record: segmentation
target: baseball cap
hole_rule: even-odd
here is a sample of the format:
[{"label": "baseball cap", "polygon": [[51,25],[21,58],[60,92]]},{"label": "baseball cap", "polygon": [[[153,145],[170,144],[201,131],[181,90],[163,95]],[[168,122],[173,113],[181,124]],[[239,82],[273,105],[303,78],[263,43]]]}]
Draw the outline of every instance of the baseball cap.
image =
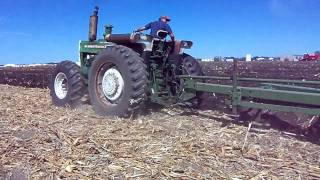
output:
[{"label": "baseball cap", "polygon": [[169,16],[161,16],[160,19],[164,19],[168,21],[170,21],[171,20]]}]

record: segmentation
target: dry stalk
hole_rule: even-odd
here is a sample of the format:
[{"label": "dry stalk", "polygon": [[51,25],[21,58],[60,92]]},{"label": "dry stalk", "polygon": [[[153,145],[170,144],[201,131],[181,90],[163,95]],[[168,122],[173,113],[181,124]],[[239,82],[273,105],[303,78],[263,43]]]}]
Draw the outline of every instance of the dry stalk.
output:
[{"label": "dry stalk", "polygon": [[243,152],[248,138],[249,132],[251,128],[253,121],[251,121],[248,126],[248,128],[246,132],[245,139],[242,147],[241,150]]}]

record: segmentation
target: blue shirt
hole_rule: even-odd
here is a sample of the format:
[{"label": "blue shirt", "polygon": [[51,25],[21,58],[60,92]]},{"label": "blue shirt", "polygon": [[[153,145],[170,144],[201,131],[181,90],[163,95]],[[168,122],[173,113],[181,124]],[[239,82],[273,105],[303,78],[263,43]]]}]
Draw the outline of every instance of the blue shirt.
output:
[{"label": "blue shirt", "polygon": [[160,20],[158,21],[156,21],[149,23],[145,26],[145,30],[151,29],[150,35],[155,38],[159,38],[157,34],[158,31],[160,30],[167,31],[170,35],[172,32],[171,27],[166,23]]}]

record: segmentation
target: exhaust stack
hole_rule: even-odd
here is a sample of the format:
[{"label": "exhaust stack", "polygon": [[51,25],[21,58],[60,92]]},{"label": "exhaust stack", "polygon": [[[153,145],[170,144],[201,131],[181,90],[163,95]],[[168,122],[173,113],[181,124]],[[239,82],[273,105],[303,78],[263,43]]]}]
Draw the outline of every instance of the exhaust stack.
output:
[{"label": "exhaust stack", "polygon": [[99,7],[96,6],[93,12],[93,15],[90,16],[89,31],[89,41],[95,41],[97,38],[97,33],[98,19],[98,15]]}]

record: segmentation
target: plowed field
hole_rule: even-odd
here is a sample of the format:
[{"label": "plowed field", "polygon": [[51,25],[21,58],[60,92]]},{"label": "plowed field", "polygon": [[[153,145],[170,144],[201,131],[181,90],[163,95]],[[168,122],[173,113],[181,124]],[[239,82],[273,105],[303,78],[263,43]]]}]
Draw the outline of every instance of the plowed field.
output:
[{"label": "plowed field", "polygon": [[246,124],[237,123],[227,115],[216,111],[197,111],[175,107],[145,109],[146,114],[135,119],[122,119],[107,117],[99,117],[92,111],[90,105],[84,105],[75,110],[52,106],[48,89],[15,87],[6,85],[0,85],[0,179],[127,179],[267,179],[320,179],[320,146],[307,141],[294,135],[273,129],[265,129],[254,126],[249,132]]},{"label": "plowed field", "polygon": [[52,64],[48,64],[48,65],[35,66],[15,67],[0,67],[0,84],[7,84],[15,86],[31,87],[44,88],[48,87],[49,83],[49,78],[50,76],[53,72],[56,66],[56,65]]}]

